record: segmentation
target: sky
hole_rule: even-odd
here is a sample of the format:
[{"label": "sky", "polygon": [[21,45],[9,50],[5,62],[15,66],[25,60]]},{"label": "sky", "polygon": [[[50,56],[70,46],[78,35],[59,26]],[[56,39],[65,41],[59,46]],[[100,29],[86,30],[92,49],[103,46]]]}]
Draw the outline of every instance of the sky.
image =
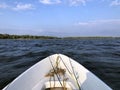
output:
[{"label": "sky", "polygon": [[32,35],[39,35],[58,36],[120,36],[120,0],[0,0],[0,33],[5,34],[12,34],[23,35],[27,34]]}]

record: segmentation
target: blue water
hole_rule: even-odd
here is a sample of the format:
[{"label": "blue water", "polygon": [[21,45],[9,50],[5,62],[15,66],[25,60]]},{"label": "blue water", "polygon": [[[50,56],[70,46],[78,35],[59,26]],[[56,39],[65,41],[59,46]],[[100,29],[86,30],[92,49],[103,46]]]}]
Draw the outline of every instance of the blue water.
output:
[{"label": "blue water", "polygon": [[60,39],[62,40],[0,40],[0,89],[1,89],[9,83],[15,78],[27,69],[42,59],[52,54],[59,53],[65,54],[66,55],[76,60],[88,69],[95,74],[113,89],[116,90],[120,90],[120,39],[86,39],[66,40]]}]

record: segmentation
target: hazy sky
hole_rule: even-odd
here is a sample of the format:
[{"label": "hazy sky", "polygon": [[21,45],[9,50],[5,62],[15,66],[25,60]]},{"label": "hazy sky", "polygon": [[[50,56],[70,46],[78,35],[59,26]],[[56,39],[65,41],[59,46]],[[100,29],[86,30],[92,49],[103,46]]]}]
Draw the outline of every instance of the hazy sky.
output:
[{"label": "hazy sky", "polygon": [[41,35],[45,35],[64,36],[120,36],[120,0],[0,0],[0,33],[17,34],[22,34]]}]

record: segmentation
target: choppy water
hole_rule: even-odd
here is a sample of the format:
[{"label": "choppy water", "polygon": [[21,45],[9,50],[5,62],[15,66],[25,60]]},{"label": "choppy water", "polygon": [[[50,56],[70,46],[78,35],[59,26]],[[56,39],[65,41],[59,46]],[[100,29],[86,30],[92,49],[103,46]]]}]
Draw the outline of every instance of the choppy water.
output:
[{"label": "choppy water", "polygon": [[52,54],[57,53],[61,53],[66,55],[76,60],[87,68],[95,74],[112,88],[115,90],[120,90],[120,39],[81,39],[83,40],[78,39],[76,40],[0,40],[0,89],[1,89],[9,83],[20,74],[33,65],[42,59]]}]

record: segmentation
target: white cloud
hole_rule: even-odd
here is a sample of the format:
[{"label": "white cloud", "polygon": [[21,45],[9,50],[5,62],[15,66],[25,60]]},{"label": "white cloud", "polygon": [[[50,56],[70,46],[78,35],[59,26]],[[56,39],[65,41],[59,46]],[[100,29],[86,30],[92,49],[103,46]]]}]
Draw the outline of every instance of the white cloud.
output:
[{"label": "white cloud", "polygon": [[119,24],[120,26],[120,19],[111,19],[109,20],[99,20],[93,21],[83,22],[79,22],[74,25],[87,26],[93,26],[107,24]]},{"label": "white cloud", "polygon": [[64,0],[66,1],[60,0],[39,0],[40,3],[50,5],[54,4],[58,4],[65,3],[70,5],[71,6],[77,6],[81,5],[85,6],[88,1],[93,1],[91,0]]},{"label": "white cloud", "polygon": [[75,6],[77,6],[81,4],[84,6],[86,5],[87,0],[69,0],[70,4],[70,5]]},{"label": "white cloud", "polygon": [[61,3],[61,0],[39,0],[40,3],[45,4],[51,5],[52,4],[57,4]]},{"label": "white cloud", "polygon": [[29,10],[34,9],[32,4],[20,4],[20,3],[15,6],[17,7],[11,8],[16,11],[23,10]]},{"label": "white cloud", "polygon": [[1,3],[0,6],[0,8],[3,8],[4,9],[8,7],[8,5],[4,3]]},{"label": "white cloud", "polygon": [[82,25],[82,26],[90,24],[87,22],[79,22],[74,25]]},{"label": "white cloud", "polygon": [[100,36],[98,35],[103,36],[119,36],[120,34],[120,19],[110,19],[108,20],[99,20],[93,21],[83,22],[79,22],[74,25],[74,28],[78,34],[80,33],[82,35],[88,34],[91,35],[95,35]]},{"label": "white cloud", "polygon": [[120,6],[120,0],[113,0],[110,5],[111,6]]},{"label": "white cloud", "polygon": [[[48,35],[52,35],[67,36],[120,36],[120,19],[110,19],[108,20],[99,20],[83,22],[79,22],[74,25],[64,27],[60,27],[55,29],[56,28],[52,29],[46,29],[46,31],[44,35],[47,33]],[[55,30],[57,31],[54,31]]]}]

